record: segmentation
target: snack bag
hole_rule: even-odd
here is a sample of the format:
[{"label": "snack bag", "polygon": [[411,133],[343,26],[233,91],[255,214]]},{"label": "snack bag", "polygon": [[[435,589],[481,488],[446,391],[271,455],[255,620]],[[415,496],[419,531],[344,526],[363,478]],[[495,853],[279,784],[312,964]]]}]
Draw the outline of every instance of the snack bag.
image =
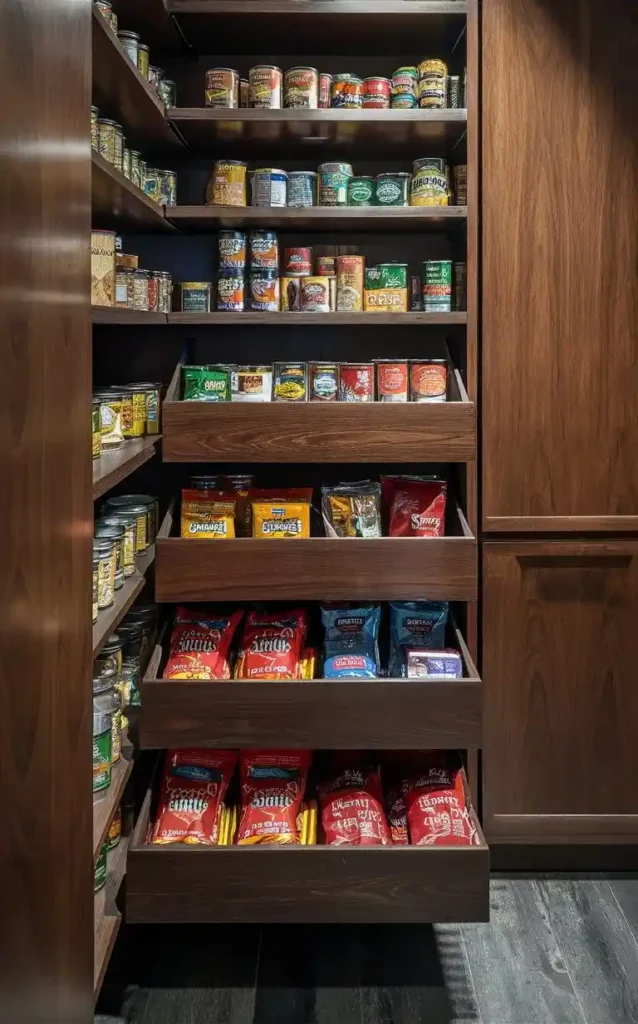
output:
[{"label": "snack bag", "polygon": [[298,488],[280,491],[266,490],[250,490],[249,496],[252,512],[252,525],[253,537],[263,539],[270,538],[277,539],[306,538],[310,536],[310,507],[312,496],[312,488]]},{"label": "snack bag", "polygon": [[384,811],[379,768],[366,763],[362,758],[356,756],[351,759],[338,759],[333,774],[322,782],[318,788],[322,824],[326,845],[386,846],[392,843],[391,833]]},{"label": "snack bag", "polygon": [[181,519],[181,537],[186,538],[210,539],[227,538],[235,539],[235,523],[236,501],[235,496],[226,494],[222,491],[212,490],[193,490],[183,489],[182,494]]},{"label": "snack bag", "polygon": [[210,680],[231,679],[231,670],[229,656],[234,634],[241,620],[242,610],[236,610],[229,614],[216,616],[211,613],[183,607],[177,607],[174,627],[171,635],[169,656],[163,675],[164,679],[187,679]]},{"label": "snack bag", "polygon": [[322,511],[326,535],[330,537],[358,537],[365,538],[382,536],[381,517],[381,489],[378,483],[364,481],[356,483],[322,487]]},{"label": "snack bag", "polygon": [[307,612],[301,608],[280,612],[261,612],[257,610],[250,610],[246,619],[241,641],[241,647],[235,670],[235,678],[250,679],[284,679],[288,680],[300,678],[302,656],[307,632]]},{"label": "snack bag", "polygon": [[324,678],[377,678],[379,673],[378,636],[380,617],[380,607],[376,605],[368,605],[357,607],[335,607],[328,605],[321,608],[322,622],[325,631],[324,646]]},{"label": "snack bag", "polygon": [[425,760],[420,768],[412,771],[402,782],[402,791],[406,804],[411,845],[423,846],[448,845],[471,845],[479,842],[467,805],[461,770],[457,767],[450,767],[445,760],[434,757]]},{"label": "snack bag", "polygon": [[240,753],[241,812],[237,840],[238,845],[261,844],[300,844],[301,836],[297,822],[304,796],[307,777],[311,756],[309,751],[271,751],[247,750]]},{"label": "snack bag", "polygon": [[152,843],[157,844],[177,843],[215,845],[219,840],[221,819],[219,810],[237,762],[237,755],[234,751],[186,749],[167,751],[161,790],[159,812],[152,832]]},{"label": "snack bag", "polygon": [[440,651],[431,651],[415,650],[406,648],[404,652],[407,678],[428,678],[437,680],[458,679],[463,676],[463,665],[460,653],[450,649]]},{"label": "snack bag", "polygon": [[407,650],[439,650],[445,647],[445,632],[448,616],[449,606],[448,602],[408,602],[390,602],[390,652],[388,672],[389,677],[405,677],[407,673]]},{"label": "snack bag", "polygon": [[445,481],[424,478],[396,477],[382,478],[382,487],[384,498],[384,504],[388,514],[388,536],[399,537],[443,537],[445,530],[445,518],[447,495],[447,485]]}]

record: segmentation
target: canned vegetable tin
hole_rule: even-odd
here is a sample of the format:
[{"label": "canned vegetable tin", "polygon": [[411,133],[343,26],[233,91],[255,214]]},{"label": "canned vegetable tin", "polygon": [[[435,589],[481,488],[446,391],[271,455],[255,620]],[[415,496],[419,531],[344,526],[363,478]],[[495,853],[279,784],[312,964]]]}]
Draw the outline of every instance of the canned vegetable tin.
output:
[{"label": "canned vegetable tin", "polygon": [[306,402],[308,395],[308,365],[303,362],[275,362],[274,367],[273,401],[284,402]]},{"label": "canned vegetable tin", "polygon": [[419,79],[418,90],[419,107],[433,109],[445,108],[447,99],[447,86],[448,68],[445,62],[439,59],[425,59],[418,66]]},{"label": "canned vegetable tin", "polygon": [[423,308],[425,312],[451,312],[452,294],[452,261],[445,260],[443,261],[423,261],[422,266],[422,272],[421,276],[423,297]]},{"label": "canned vegetable tin", "polygon": [[250,231],[249,238],[249,251],[250,269],[278,269],[279,263],[278,242],[277,235],[274,231],[264,230]]},{"label": "canned vegetable tin", "polygon": [[330,93],[331,97],[331,108],[354,109],[361,109],[363,102],[363,80],[358,76],[353,74],[346,73],[335,75],[332,80]]},{"label": "canned vegetable tin", "polygon": [[217,280],[217,296],[216,307],[218,311],[241,312],[245,309],[245,294],[244,267],[231,268],[220,270]]},{"label": "canned vegetable tin", "polygon": [[206,71],[205,82],[205,103],[206,107],[229,108],[236,109],[239,105],[239,87],[240,77],[238,71],[228,68],[214,68]]},{"label": "canned vegetable tin", "polygon": [[375,179],[372,177],[363,176],[361,177],[353,177],[349,179],[347,187],[347,205],[355,207],[365,207],[373,205],[375,186]]},{"label": "canned vegetable tin", "polygon": [[286,70],[284,77],[284,106],[288,108],[309,109],[318,109],[319,75],[316,68],[301,66],[297,66]]},{"label": "canned vegetable tin", "polygon": [[391,85],[390,79],[377,77],[370,77],[363,80],[363,95],[362,104],[363,108],[371,108],[386,109],[390,107]]},{"label": "canned vegetable tin", "polygon": [[410,206],[448,206],[448,197],[449,183],[447,165],[445,161],[438,158],[421,158],[413,162],[413,173],[410,190]]},{"label": "canned vegetable tin", "polygon": [[241,231],[229,230],[221,230],[218,234],[218,243],[219,265],[219,270],[233,270],[244,269],[246,264],[246,234]]},{"label": "canned vegetable tin", "polygon": [[410,395],[411,401],[420,403],[445,402],[447,398],[447,364],[445,359],[429,359],[431,360],[410,361]]},{"label": "canned vegetable tin", "polygon": [[337,401],[338,389],[338,369],[337,364],[329,362],[311,362],[309,366],[309,397],[310,401],[330,402]]},{"label": "canned vegetable tin", "polygon": [[261,312],[279,312],[279,284],[278,271],[274,269],[266,269],[260,268],[251,270],[250,277],[250,310]]},{"label": "canned vegetable tin", "polygon": [[286,276],[293,277],[302,277],[312,275],[312,247],[292,247],[284,249],[283,272]]},{"label": "canned vegetable tin", "polygon": [[249,104],[250,108],[271,109],[282,109],[282,93],[283,73],[279,67],[272,65],[258,65],[249,70]]},{"label": "canned vegetable tin", "polygon": [[336,264],[337,256],[328,255],[326,256],[318,256],[316,260],[316,271],[317,275],[321,276],[336,277]]},{"label": "canned vegetable tin", "polygon": [[316,276],[308,276],[300,279],[300,308],[302,312],[308,312],[325,313],[330,312],[330,283],[328,278]]},{"label": "canned vegetable tin", "polygon": [[217,160],[214,165],[213,172],[207,188],[206,199],[207,205],[216,205],[242,207],[247,205],[246,186],[247,166],[246,162],[235,160]]},{"label": "canned vegetable tin", "polygon": [[212,287],[211,282],[183,282],[176,285],[179,295],[181,312],[211,312],[211,295]]},{"label": "canned vegetable tin", "polygon": [[231,374],[231,395],[232,401],[251,402],[269,402],[272,398],[272,366],[263,366],[241,365],[233,368]]},{"label": "canned vegetable tin", "polygon": [[375,396],[374,373],[374,363],[341,363],[339,369],[339,400],[346,402],[373,402]]},{"label": "canned vegetable tin", "polygon": [[255,207],[262,207],[285,208],[287,201],[287,193],[288,175],[284,170],[273,168],[259,168],[251,172],[251,190],[252,194],[251,205]]},{"label": "canned vegetable tin", "polygon": [[348,194],[348,181],[353,175],[352,164],[332,162],[322,164],[318,166],[319,182],[319,205],[331,207],[346,206]]},{"label": "canned vegetable tin", "polygon": [[411,175],[405,172],[380,174],[376,177],[374,198],[376,206],[408,207],[409,203],[409,190]]},{"label": "canned vegetable tin", "polygon": [[408,402],[408,360],[376,360],[377,384],[377,400],[381,402]]},{"label": "canned vegetable tin", "polygon": [[288,189],[287,206],[293,208],[306,208],[316,205],[317,199],[317,173],[313,171],[290,171],[288,174]]},{"label": "canned vegetable tin", "polygon": [[360,312],[363,308],[363,295],[365,258],[357,255],[344,255],[336,257],[336,311],[341,312]]},{"label": "canned vegetable tin", "polygon": [[391,100],[391,107],[395,109],[411,109],[417,107],[418,73],[417,68],[413,66],[402,66],[395,70],[392,75],[391,84],[392,89]]}]

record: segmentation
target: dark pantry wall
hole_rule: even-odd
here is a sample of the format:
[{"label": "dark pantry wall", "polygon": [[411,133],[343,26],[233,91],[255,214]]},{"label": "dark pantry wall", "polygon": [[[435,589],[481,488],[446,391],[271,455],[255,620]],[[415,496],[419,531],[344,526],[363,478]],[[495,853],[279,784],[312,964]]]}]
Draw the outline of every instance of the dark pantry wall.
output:
[{"label": "dark pantry wall", "polygon": [[0,679],[3,707],[0,719],[0,805],[3,811],[0,832],[0,1022],[88,1024],[92,1017],[93,945],[90,681],[91,494],[88,410],[90,406],[90,146],[89,141],[91,0],[2,0],[0,7],[0,90],[3,98],[0,132],[0,313],[5,394],[0,405],[0,460],[4,490],[0,507]]},{"label": "dark pantry wall", "polygon": [[638,605],[638,232],[638,4],[612,0],[603,7],[595,0],[484,0],[482,35],[482,327],[483,639],[483,674],[485,683],[484,812],[486,836],[491,843],[609,845],[638,842],[638,818],[633,781],[638,770],[638,697],[632,648]]}]

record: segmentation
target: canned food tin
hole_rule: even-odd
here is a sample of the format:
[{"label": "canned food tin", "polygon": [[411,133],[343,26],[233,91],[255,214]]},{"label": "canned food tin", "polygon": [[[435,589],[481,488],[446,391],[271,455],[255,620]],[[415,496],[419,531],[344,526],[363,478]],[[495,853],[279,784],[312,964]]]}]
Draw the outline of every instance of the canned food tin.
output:
[{"label": "canned food tin", "polygon": [[417,274],[410,277],[410,312],[417,312],[422,311],[422,292],[420,279]]},{"label": "canned food tin", "polygon": [[392,106],[402,106],[394,102],[402,95],[413,101],[406,106],[411,107],[416,106],[417,97],[418,77],[419,77],[417,68],[413,66],[402,66],[393,71],[391,82],[392,102]]},{"label": "canned food tin", "polygon": [[124,583],[123,561],[124,555],[123,549],[124,545],[124,528],[120,525],[113,527],[103,526],[96,522],[94,532],[95,539],[100,540],[106,539],[111,541],[114,545],[115,551],[115,570],[114,585],[116,590],[121,589]]},{"label": "canned food tin", "polygon": [[300,285],[302,278],[296,277],[285,276],[280,278],[280,308],[282,312],[300,311]]},{"label": "canned food tin", "polygon": [[348,182],[353,175],[352,164],[332,162],[322,164],[318,166],[319,182],[319,205],[332,207],[347,206]]},{"label": "canned food tin", "polygon": [[175,286],[178,290],[180,306],[179,307],[181,312],[210,312],[211,308],[211,296],[212,286],[211,282],[182,282]]},{"label": "canned food tin", "polygon": [[272,366],[248,366],[242,365],[234,367],[231,372],[231,400],[246,402],[264,402],[271,401],[272,393]]},{"label": "canned food tin", "polygon": [[93,105],[91,108],[91,148],[99,152],[99,140],[98,121],[99,109]]},{"label": "canned food tin", "polygon": [[362,97],[362,104],[363,108],[372,108],[385,109],[390,107],[391,87],[390,79],[377,77],[370,77],[363,80]]},{"label": "canned food tin", "polygon": [[318,256],[316,262],[316,271],[317,275],[321,276],[336,277],[336,257],[331,255],[327,256]]},{"label": "canned food tin", "polygon": [[335,75],[332,80],[330,94],[332,108],[355,109],[361,109],[363,101],[363,81],[360,77],[347,73]]},{"label": "canned food tin", "polygon": [[117,37],[128,56],[136,67],[138,62],[138,49],[140,38],[139,34],[129,31],[118,31]]},{"label": "canned food tin", "polygon": [[[111,781],[112,747],[112,715],[104,708],[93,706],[93,793],[109,788]],[[101,889],[106,881],[106,855],[105,853],[103,867],[100,863],[102,858],[100,854],[96,868],[94,891]]]},{"label": "canned food tin", "polygon": [[455,165],[453,168],[454,195],[456,205],[467,205],[467,165]]},{"label": "canned food tin", "polygon": [[246,235],[244,232],[232,230],[221,230],[218,235],[218,243],[219,265],[219,270],[231,270],[244,269],[246,264]]},{"label": "canned food tin", "polygon": [[115,165],[116,159],[116,134],[117,122],[109,119],[98,118],[97,122],[98,144],[98,151],[103,158],[112,165]]},{"label": "canned food tin", "polygon": [[451,312],[452,294],[452,261],[446,260],[442,261],[423,261],[421,278],[422,282],[423,308],[425,312]]},{"label": "canned food tin", "polygon": [[141,75],[148,80],[148,76],[150,49],[147,45],[139,43],[138,47],[137,56],[137,67]]},{"label": "canned food tin", "polygon": [[408,206],[411,175],[404,172],[380,174],[375,178],[375,189],[374,200],[376,206],[388,206],[399,207]]},{"label": "canned food tin", "polygon": [[422,403],[445,402],[447,398],[447,364],[445,359],[432,359],[428,360],[410,361],[410,397],[412,401]]},{"label": "canned food tin", "polygon": [[161,99],[166,107],[172,107],[176,106],[176,99],[177,87],[176,82],[164,77],[160,81],[158,87],[158,92]]},{"label": "canned food tin", "polygon": [[282,90],[283,74],[279,67],[272,65],[258,65],[249,70],[249,106],[253,108],[270,109],[282,109]]},{"label": "canned food tin", "polygon": [[318,276],[308,276],[300,279],[300,308],[302,312],[312,312],[323,313],[330,312],[329,289],[329,279]]},{"label": "canned food tin", "polygon": [[287,203],[288,207],[303,208],[311,207],[317,204],[317,173],[313,171],[290,171],[288,174],[288,192]]},{"label": "canned food tin", "polygon": [[448,206],[448,174],[445,162],[434,158],[424,158],[414,162],[413,167],[413,174],[410,187],[410,206]]},{"label": "canned food tin", "polygon": [[[135,571],[135,554],[136,532],[136,524],[134,516],[125,516],[105,515],[99,522],[104,525],[109,526],[116,526],[123,530],[123,569],[125,577],[134,575]],[[117,665],[117,671],[119,672],[120,665]],[[142,429],[142,435],[139,434],[135,436],[142,436],[144,432]],[[134,419],[136,414],[134,410]]]},{"label": "canned food tin", "polygon": [[417,68],[419,79],[431,79],[446,80],[448,73],[448,66],[443,60],[435,58],[427,58],[420,62]]},{"label": "canned food tin", "polygon": [[235,206],[237,207],[246,206],[246,184],[247,166],[245,162],[234,160],[217,160],[214,165],[213,172],[207,188],[206,201],[207,205]]},{"label": "canned food tin", "polygon": [[115,231],[91,231],[91,304],[95,306],[115,306],[116,277],[115,270]]},{"label": "canned food tin", "polygon": [[239,106],[242,108],[249,108],[249,80],[241,78],[239,86]]},{"label": "canned food tin", "polygon": [[177,204],[177,176],[174,171],[163,169],[158,170],[160,193],[160,205],[169,206],[173,206]]},{"label": "canned food tin", "polygon": [[364,176],[362,177],[353,177],[349,179],[347,187],[347,206],[364,207],[373,205],[374,194],[375,190],[375,178]]},{"label": "canned food tin", "polygon": [[217,301],[216,306],[218,311],[241,312],[245,307],[245,291],[244,268],[229,268],[220,271],[217,280]]},{"label": "canned food tin", "polygon": [[366,268],[365,275],[365,287],[364,306],[366,312],[407,312],[407,264],[389,263]]},{"label": "canned food tin", "polygon": [[415,94],[414,96],[408,93],[399,93],[391,97],[391,109],[416,109],[418,106],[418,100]]},{"label": "canned food tin", "polygon": [[228,68],[214,68],[206,71],[205,82],[205,105],[209,107],[228,108],[239,108],[239,88],[240,76],[236,70]]},{"label": "canned food tin", "polygon": [[339,369],[339,400],[347,402],[374,402],[375,389],[374,382],[374,363],[341,363]]},{"label": "canned food tin", "polygon": [[419,107],[433,109],[445,108],[447,100],[447,85],[448,67],[442,60],[432,59],[421,61],[418,67],[419,74],[418,93]]},{"label": "canned food tin", "polygon": [[267,230],[250,231],[249,238],[249,247],[250,269],[278,269],[279,264],[278,241],[276,232]]},{"label": "canned food tin", "polygon": [[282,208],[286,207],[288,174],[283,170],[272,168],[259,168],[251,173],[251,189],[252,193],[251,206],[256,207],[271,207]]},{"label": "canned food tin", "polygon": [[408,402],[408,360],[377,360],[376,364],[377,380],[377,400],[381,402]]},{"label": "canned food tin", "polygon": [[341,312],[360,312],[363,308],[364,272],[365,262],[365,257],[354,255],[343,255],[336,258],[336,311]]},{"label": "canned food tin", "polygon": [[160,175],[158,169],[147,167],[144,174],[142,189],[145,194],[154,201],[159,204],[161,203],[162,189]]},{"label": "canned food tin", "polygon": [[338,369],[337,364],[329,362],[311,362],[309,366],[309,401],[331,402],[337,400],[338,390]]},{"label": "canned food tin", "polygon": [[461,84],[459,76],[449,76],[447,83],[447,107],[451,109],[456,109],[461,107]]},{"label": "canned food tin", "polygon": [[110,824],[109,829],[107,842],[109,851],[115,848],[120,843],[122,828],[122,816],[121,807],[118,807]]},{"label": "canned food tin", "polygon": [[322,109],[331,107],[331,97],[332,75],[325,73],[319,73],[319,89],[318,106]]},{"label": "canned food tin", "polygon": [[306,402],[308,395],[308,365],[304,362],[275,362],[274,367],[273,400],[280,402]]},{"label": "canned food tin", "polygon": [[284,107],[291,108],[318,109],[319,76],[316,68],[303,66],[298,66],[286,70],[284,77]]},{"label": "canned food tin", "polygon": [[466,262],[456,262],[453,267],[454,271],[454,309],[457,311],[465,311],[467,308],[467,266]]},{"label": "canned food tin", "polygon": [[277,269],[259,269],[250,271],[250,307],[252,311],[267,312],[277,312],[279,308],[279,281]]},{"label": "canned food tin", "polygon": [[293,277],[302,277],[312,275],[312,247],[292,247],[284,249],[283,272],[285,275]]},{"label": "canned food tin", "polygon": [[115,571],[115,548],[113,543],[106,538],[93,541],[93,559],[97,560],[98,580],[98,609],[103,610],[113,605],[115,597],[115,587],[114,583]]}]

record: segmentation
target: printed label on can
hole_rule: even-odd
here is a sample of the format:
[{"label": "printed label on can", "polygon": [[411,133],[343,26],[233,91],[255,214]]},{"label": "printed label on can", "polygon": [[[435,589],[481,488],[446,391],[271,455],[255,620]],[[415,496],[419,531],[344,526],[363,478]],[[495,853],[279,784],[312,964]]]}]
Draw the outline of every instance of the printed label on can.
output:
[{"label": "printed label on can", "polygon": [[243,273],[237,273],[235,274],[231,273],[220,274],[217,283],[217,309],[220,311],[234,311],[241,312],[244,308],[244,280]]},{"label": "printed label on can", "polygon": [[220,269],[229,269],[244,268],[246,261],[246,237],[244,233],[231,231],[220,231],[218,239],[219,265]]},{"label": "printed label on can", "polygon": [[336,401],[338,389],[338,372],[336,364],[322,363],[310,364],[309,372],[310,374],[310,397],[311,401]]},{"label": "printed label on can", "polygon": [[273,207],[282,208],[286,206],[287,196],[287,174],[283,170],[267,169],[258,169],[252,173],[252,205],[262,207]]},{"label": "printed label on can", "polygon": [[408,400],[408,363],[403,361],[395,362],[378,362],[377,367],[377,396],[379,402],[404,402]]},{"label": "printed label on can", "polygon": [[370,402],[374,400],[374,364],[354,364],[346,363],[340,365],[339,380],[339,400],[347,402]]}]

